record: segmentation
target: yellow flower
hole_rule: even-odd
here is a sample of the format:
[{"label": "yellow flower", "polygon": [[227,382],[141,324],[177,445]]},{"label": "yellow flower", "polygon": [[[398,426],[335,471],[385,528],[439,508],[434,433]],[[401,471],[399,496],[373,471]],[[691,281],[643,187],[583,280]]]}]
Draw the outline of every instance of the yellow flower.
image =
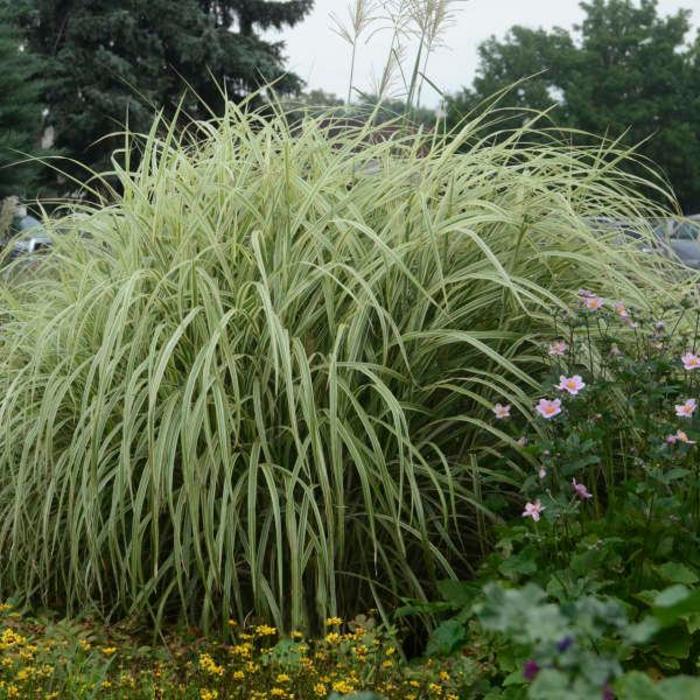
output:
[{"label": "yellow flower", "polygon": [[386,669],[389,668],[390,668],[393,666],[393,662],[392,661],[387,659],[382,662],[381,666]]},{"label": "yellow flower", "polygon": [[316,683],[313,688],[315,694],[322,697],[326,697],[327,695],[327,686],[322,683]]},{"label": "yellow flower", "polygon": [[102,687],[103,688],[108,689],[112,687],[112,683],[108,680],[104,680],[101,685]]},{"label": "yellow flower", "polygon": [[7,693],[7,697],[10,698],[15,698],[19,697],[19,690],[17,686],[15,685],[10,685],[6,687]]},{"label": "yellow flower", "polygon": [[450,674],[443,670],[439,673],[439,677],[442,681],[447,682],[450,680]]},{"label": "yellow flower", "polygon": [[327,626],[338,626],[342,624],[342,619],[338,617],[330,617],[326,619],[325,624]]},{"label": "yellow flower", "polygon": [[349,694],[354,692],[355,688],[344,680],[340,680],[333,683],[332,687],[335,692],[342,694]]},{"label": "yellow flower", "polygon": [[268,636],[272,636],[276,635],[277,631],[275,627],[273,627],[266,625],[260,625],[255,628],[256,634],[261,637]]},{"label": "yellow flower", "polygon": [[229,649],[229,652],[234,655],[247,659],[251,656],[252,647],[250,643],[245,643],[243,644],[235,645]]},{"label": "yellow flower", "polygon": [[206,689],[202,688],[204,689],[200,689],[200,696],[201,700],[216,700],[219,695],[217,690],[213,689]]},{"label": "yellow flower", "polygon": [[0,613],[2,613],[12,609],[12,605],[8,603],[3,603],[1,604],[0,605]]},{"label": "yellow flower", "polygon": [[391,656],[396,652],[396,648],[392,646],[386,649],[386,654],[387,656]]},{"label": "yellow flower", "polygon": [[301,639],[303,639],[304,634],[300,631],[294,631],[291,633],[291,637],[298,640]]},{"label": "yellow flower", "polygon": [[285,690],[281,688],[273,687],[270,692],[270,695],[274,697],[286,697],[287,695],[286,691]]},{"label": "yellow flower", "polygon": [[13,646],[20,646],[26,643],[27,639],[10,628],[7,628],[0,637],[0,649],[1,649]]},{"label": "yellow flower", "polygon": [[87,640],[81,639],[80,641],[79,639],[79,644],[80,648],[84,651],[89,651],[91,648],[91,644]]},{"label": "yellow flower", "polygon": [[416,688],[420,687],[420,682],[414,679],[409,681],[409,685]]},{"label": "yellow flower", "polygon": [[113,655],[115,652],[116,654],[117,648],[115,647],[105,647],[101,648],[101,650],[104,655],[109,656]]},{"label": "yellow flower", "polygon": [[242,670],[238,670],[233,673],[233,678],[236,680],[241,681],[245,678],[245,674]]},{"label": "yellow flower", "polygon": [[328,644],[338,644],[342,639],[341,635],[337,632],[332,632],[326,635],[325,640]]},{"label": "yellow flower", "polygon": [[205,653],[200,655],[199,660],[199,667],[205,672],[213,675],[224,676],[224,667],[217,665],[213,659],[210,655]]},{"label": "yellow flower", "polygon": [[235,628],[238,624],[237,621],[233,619],[229,619],[228,621],[228,625],[233,628],[234,626]]},{"label": "yellow flower", "polygon": [[21,682],[28,680],[32,676],[32,672],[31,668],[26,668],[26,667],[19,670],[16,675],[16,679]]},{"label": "yellow flower", "polygon": [[286,683],[290,682],[291,678],[286,674],[279,674],[276,678],[276,683]]},{"label": "yellow flower", "polygon": [[435,683],[431,683],[428,685],[428,689],[430,692],[430,697],[442,695],[443,690],[442,687]]}]

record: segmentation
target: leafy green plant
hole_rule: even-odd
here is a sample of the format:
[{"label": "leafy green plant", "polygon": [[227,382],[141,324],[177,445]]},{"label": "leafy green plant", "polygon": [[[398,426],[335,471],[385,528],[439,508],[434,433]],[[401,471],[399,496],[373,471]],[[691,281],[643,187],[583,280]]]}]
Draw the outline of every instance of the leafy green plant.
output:
[{"label": "leafy green plant", "polygon": [[[442,656],[466,653],[491,662],[492,697],[568,698],[659,697],[695,697],[700,691],[697,660],[700,656],[700,566],[697,511],[697,380],[700,358],[696,355],[698,324],[694,303],[666,309],[667,319],[581,290],[574,308],[564,312],[556,324],[561,338],[544,346],[552,368],[544,377],[537,430],[520,439],[520,448],[536,462],[520,484],[525,502],[520,521],[501,527],[493,553],[487,557],[475,582],[445,581],[438,586],[443,601],[431,604],[410,603],[400,613],[448,613],[448,617],[432,633],[425,655]],[[511,415],[511,405],[495,404],[494,419],[514,436],[523,429]],[[505,498],[500,511],[512,513],[512,505]],[[658,683],[652,681],[671,674],[681,674]]]},{"label": "leafy green plant", "polygon": [[[608,144],[578,150],[553,141],[528,147],[529,125],[498,145],[479,140],[480,123],[468,124],[449,141],[429,143],[419,134],[373,143],[371,127],[333,131],[317,119],[292,132],[283,115],[271,119],[230,104],[225,118],[158,137],[159,123],[144,142],[142,164],[133,172],[115,167],[121,195],[62,219],[53,250],[32,278],[4,287],[0,373],[0,591],[64,608],[149,616],[157,624],[176,616],[210,627],[254,611],[284,628],[311,627],[329,614],[392,604],[402,595],[426,600],[436,581],[473,568],[490,514],[486,499],[523,471],[511,456],[517,442],[489,418],[494,396],[528,413],[544,365],[535,340],[554,331],[547,311],[594,275],[605,281],[603,291],[642,303],[684,286],[673,265],[589,228],[588,217],[604,212],[630,218],[652,213],[609,161],[623,156]],[[506,454],[508,471],[487,469]]]}]

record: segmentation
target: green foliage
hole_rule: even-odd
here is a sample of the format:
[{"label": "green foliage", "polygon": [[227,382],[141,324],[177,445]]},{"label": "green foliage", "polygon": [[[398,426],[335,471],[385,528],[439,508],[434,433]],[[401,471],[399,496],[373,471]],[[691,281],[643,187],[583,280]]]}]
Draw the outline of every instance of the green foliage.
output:
[{"label": "green foliage", "polygon": [[[695,697],[700,691],[700,665],[700,542],[698,522],[700,493],[697,452],[697,405],[686,400],[697,391],[695,352],[699,322],[694,301],[649,314],[621,302],[608,302],[582,289],[575,307],[557,315],[557,329],[563,338],[544,347],[553,369],[544,375],[542,394],[561,396],[562,412],[552,417],[540,417],[536,432],[518,446],[534,460],[533,474],[523,477],[519,487],[527,503],[521,515],[532,519],[502,527],[498,542],[483,564],[476,582],[448,581],[438,587],[443,599],[431,606],[408,604],[401,614],[449,614],[431,635],[425,654],[441,656],[464,652],[492,665],[492,697],[527,698],[661,697]],[[522,435],[522,426],[501,411],[495,415],[505,429]],[[513,512],[506,500],[501,512]],[[650,679],[673,675],[657,684]],[[564,381],[575,376],[575,386]]]},{"label": "green foliage", "polygon": [[32,194],[38,175],[39,167],[36,163],[22,162],[37,154],[42,129],[43,89],[42,74],[45,68],[40,59],[23,45],[21,34],[11,22],[0,4],[0,63],[3,72],[2,87],[0,91],[0,203],[6,197]]},{"label": "green foliage", "polygon": [[[269,121],[229,104],[225,118],[158,139],[156,123],[137,172],[119,172],[121,195],[109,206],[89,207],[59,222],[53,250],[28,280],[2,289],[4,310],[0,375],[0,568],[0,590],[67,608],[150,615],[156,624],[174,615],[211,626],[253,610],[283,627],[310,626],[328,614],[391,604],[401,595],[425,600],[435,581],[469,568],[483,540],[487,497],[513,480],[486,468],[516,443],[488,418],[495,396],[528,410],[543,361],[533,340],[553,325],[545,311],[593,276],[605,281],[605,289],[643,303],[685,284],[676,267],[590,230],[586,217],[612,212],[640,217],[653,211],[630,193],[635,183],[613,170],[605,143],[587,151],[552,142],[524,150],[527,130],[496,146],[481,144],[460,155],[458,144],[475,139],[475,124],[429,150],[419,134],[373,144],[371,128],[336,132],[311,120],[292,134],[283,116]],[[377,175],[366,175],[368,164],[380,164]]]},{"label": "green foliage", "polygon": [[[134,131],[147,131],[157,110],[172,116],[188,88],[192,88],[183,106],[192,117],[210,116],[208,110],[223,111],[224,90],[231,99],[239,99],[267,81],[275,81],[279,92],[299,89],[299,78],[285,71],[282,64],[283,43],[265,41],[260,35],[261,30],[295,24],[312,8],[312,0],[295,0],[291,2],[265,2],[261,0],[226,0],[222,2],[180,0],[174,4],[167,0],[131,0],[127,2],[76,0],[60,3],[47,0],[23,0],[17,4],[4,0],[0,4],[11,8],[22,24],[28,45],[45,60],[45,74],[52,84],[45,96],[50,110],[48,120],[56,129],[57,146],[84,165],[99,170],[109,168],[112,151],[121,144],[118,138],[105,138],[127,125]],[[85,170],[66,162],[61,167],[85,180]]]},{"label": "green foliage", "polygon": [[[451,120],[455,120],[523,78],[534,76],[498,98],[502,106],[541,110],[553,106],[550,116],[555,123],[593,133],[606,133],[633,145],[644,142],[639,151],[660,166],[674,186],[685,209],[690,212],[700,210],[700,113],[698,109],[699,62],[697,58],[700,45],[686,43],[690,27],[689,10],[665,17],[659,16],[656,0],[595,0],[581,3],[586,16],[573,35],[560,28],[549,31],[515,26],[502,41],[493,37],[480,46],[480,69],[472,87],[455,96],[450,103]],[[514,119],[504,115],[505,124],[512,124]]]}]

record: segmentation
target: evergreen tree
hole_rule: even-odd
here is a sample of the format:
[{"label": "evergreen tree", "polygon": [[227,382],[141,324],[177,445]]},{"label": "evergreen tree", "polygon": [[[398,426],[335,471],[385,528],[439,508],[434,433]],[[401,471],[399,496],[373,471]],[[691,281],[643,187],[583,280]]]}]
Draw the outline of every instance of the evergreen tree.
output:
[{"label": "evergreen tree", "polygon": [[[21,0],[16,13],[32,48],[47,58],[52,86],[47,94],[50,122],[55,125],[58,146],[71,156],[99,171],[109,167],[109,157],[118,140],[102,137],[121,130],[126,122],[134,132],[148,129],[155,111],[161,109],[172,115],[189,85],[191,92],[183,107],[195,118],[220,109],[223,89],[231,99],[239,99],[266,81],[275,80],[281,92],[298,90],[300,83],[296,76],[284,74],[282,44],[263,41],[257,31],[296,23],[311,9],[314,0],[296,0],[292,2],[265,2],[261,0],[75,0]],[[8,6],[11,0],[0,0]]]},{"label": "evergreen tree", "polygon": [[12,195],[24,197],[33,195],[39,169],[36,163],[21,162],[26,157],[21,154],[35,155],[38,149],[42,126],[42,105],[41,97],[44,86],[41,79],[41,61],[26,49],[16,28],[0,14],[0,69],[2,76],[0,91],[0,200]]}]

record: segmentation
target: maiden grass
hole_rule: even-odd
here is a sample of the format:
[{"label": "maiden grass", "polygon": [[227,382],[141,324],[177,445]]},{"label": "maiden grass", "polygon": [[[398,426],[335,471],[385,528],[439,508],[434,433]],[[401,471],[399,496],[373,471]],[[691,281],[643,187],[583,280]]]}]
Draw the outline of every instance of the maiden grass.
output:
[{"label": "maiden grass", "polygon": [[639,184],[615,170],[615,145],[573,148],[527,126],[494,142],[475,120],[447,138],[411,133],[388,141],[373,137],[373,127],[334,129],[322,118],[291,129],[283,115],[268,117],[230,105],[224,118],[177,131],[158,122],[143,142],[139,168],[118,168],[94,190],[105,192],[117,176],[119,196],[78,210],[59,223],[64,233],[40,269],[3,286],[0,381],[0,593],[111,615],[148,615],[157,623],[174,615],[212,627],[254,611],[286,629],[306,627],[327,616],[431,595],[434,581],[470,569],[489,515],[482,496],[513,479],[488,469],[491,457],[516,446],[491,420],[490,406],[498,400],[528,414],[540,364],[537,342],[551,330],[548,308],[565,305],[581,285],[638,304],[667,295],[679,276],[669,264],[589,228],[592,216],[639,218],[655,212],[633,192]]}]

